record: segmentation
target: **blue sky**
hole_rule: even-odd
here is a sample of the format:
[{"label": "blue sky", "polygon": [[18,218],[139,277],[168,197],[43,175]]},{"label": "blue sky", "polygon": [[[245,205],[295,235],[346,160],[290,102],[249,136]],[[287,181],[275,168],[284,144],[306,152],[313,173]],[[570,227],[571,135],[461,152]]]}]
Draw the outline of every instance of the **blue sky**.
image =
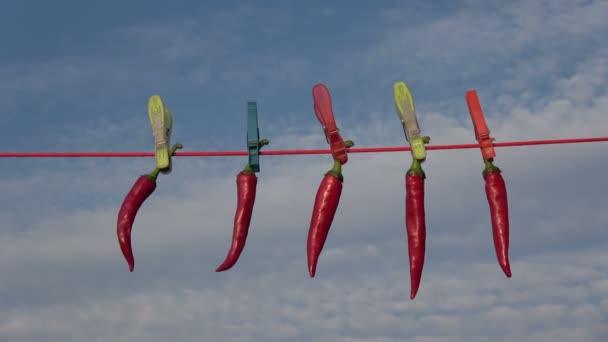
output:
[{"label": "blue sky", "polygon": [[[331,342],[542,341],[605,341],[608,337],[608,225],[605,171],[608,167],[606,143],[497,149],[497,165],[503,169],[510,199],[512,279],[505,278],[495,260],[481,173],[483,166],[478,150],[429,151],[426,170],[427,259],[418,298],[409,301],[409,277],[404,219],[404,174],[411,159],[408,153],[352,154],[344,169],[345,183],[341,202],[314,279],[307,275],[305,243],[315,193],[323,173],[332,165],[328,156],[263,157],[253,220],[247,245],[237,265],[227,273],[214,273],[228,249],[236,200],[234,177],[247,158],[176,158],[172,175],[160,177],[157,190],[142,207],[132,231],[136,271],[130,274],[116,242],[116,215],[123,198],[138,176],[153,169],[153,158],[103,159],[2,159],[0,171],[0,273],[0,341],[326,341]],[[144,1],[89,3],[74,1],[6,1],[0,14],[0,113],[5,128],[0,140],[3,151],[152,151],[152,136],[145,112],[148,96],[160,93],[174,114],[173,142],[182,142],[187,150],[245,150],[246,101],[257,100],[261,135],[271,140],[270,149],[327,147],[312,107],[311,86],[320,82],[329,86],[342,135],[360,146],[401,146],[406,143],[392,104],[392,83],[408,81],[416,100],[421,128],[437,144],[475,142],[464,96],[468,89],[477,89],[490,128],[497,141],[606,136],[608,96],[607,2],[582,0],[489,2],[310,1],[297,5],[287,2],[176,2]]]}]

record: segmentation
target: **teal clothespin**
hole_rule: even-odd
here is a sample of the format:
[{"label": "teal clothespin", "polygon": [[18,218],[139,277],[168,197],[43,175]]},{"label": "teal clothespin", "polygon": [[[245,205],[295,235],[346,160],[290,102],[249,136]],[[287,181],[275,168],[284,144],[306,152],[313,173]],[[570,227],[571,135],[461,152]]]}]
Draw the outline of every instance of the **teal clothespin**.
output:
[{"label": "teal clothespin", "polygon": [[269,142],[266,138],[260,141],[259,136],[259,131],[257,115],[257,103],[254,101],[249,101],[247,105],[247,117],[248,123],[247,138],[247,142],[249,157],[249,164],[254,172],[260,172],[259,157],[259,152],[261,147],[268,144]]}]

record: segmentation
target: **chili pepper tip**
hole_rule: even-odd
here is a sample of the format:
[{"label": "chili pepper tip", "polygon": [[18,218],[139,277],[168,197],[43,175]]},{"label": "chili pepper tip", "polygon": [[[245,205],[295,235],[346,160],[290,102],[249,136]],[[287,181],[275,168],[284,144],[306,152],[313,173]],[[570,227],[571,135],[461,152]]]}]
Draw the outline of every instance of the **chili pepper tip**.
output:
[{"label": "chili pepper tip", "polygon": [[311,265],[313,264],[309,265],[309,274],[311,278],[314,278],[316,273],[316,265]]},{"label": "chili pepper tip", "polygon": [[418,280],[414,280],[411,285],[410,299],[413,300],[414,300],[416,296],[419,289],[420,284],[420,280],[418,277]]},{"label": "chili pepper tip", "polygon": [[231,268],[232,266],[231,264],[230,266],[228,262],[224,262],[224,263],[217,267],[215,271],[218,272],[222,272],[227,270]]}]

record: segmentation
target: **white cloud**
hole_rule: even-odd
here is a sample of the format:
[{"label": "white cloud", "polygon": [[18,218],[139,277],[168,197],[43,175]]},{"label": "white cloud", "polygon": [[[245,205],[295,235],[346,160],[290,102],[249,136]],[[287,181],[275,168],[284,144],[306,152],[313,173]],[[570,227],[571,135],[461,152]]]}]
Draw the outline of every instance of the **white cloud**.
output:
[{"label": "white cloud", "polygon": [[[600,322],[607,312],[599,303],[588,302],[582,305],[577,302],[563,303],[564,294],[558,293],[542,297],[534,296],[545,292],[547,288],[531,282],[522,276],[508,280],[502,279],[496,287],[493,282],[470,282],[480,275],[477,271],[463,267],[428,276],[426,287],[433,289],[413,302],[408,300],[403,290],[405,282],[402,270],[383,270],[384,277],[379,279],[356,273],[331,281],[320,279],[308,280],[296,270],[282,269],[262,277],[228,283],[221,287],[174,288],[168,291],[141,290],[130,296],[118,296],[100,301],[80,301],[72,305],[59,304],[22,311],[6,312],[0,332],[7,339],[31,336],[42,332],[54,341],[69,336],[74,340],[85,338],[109,338],[108,331],[114,331],[112,341],[135,341],[173,337],[182,341],[197,340],[203,332],[210,339],[229,342],[232,338],[281,341],[297,340],[313,334],[332,336],[338,341],[347,340],[399,339],[405,334],[412,336],[424,336],[431,332],[439,338],[454,336],[465,339],[480,340],[503,334],[507,338],[532,336],[524,332],[535,327],[567,327],[574,324],[580,329],[563,336],[555,336],[557,341],[564,341],[573,336],[579,336],[585,340],[594,341],[602,331]],[[562,280],[579,253],[566,253],[559,260],[567,269],[546,275],[547,281],[555,286],[569,288]],[[510,303],[509,299],[520,286],[532,295],[524,302]],[[605,262],[576,266],[584,268],[601,266],[605,276]],[[541,267],[546,264],[539,260],[530,260],[528,267]],[[535,333],[545,338],[553,335],[547,330]],[[483,266],[488,263],[473,262],[472,267]],[[602,256],[603,250],[586,254]],[[600,295],[590,290],[588,296]],[[482,295],[490,290],[492,295]],[[512,282],[520,283],[513,288]]]}]

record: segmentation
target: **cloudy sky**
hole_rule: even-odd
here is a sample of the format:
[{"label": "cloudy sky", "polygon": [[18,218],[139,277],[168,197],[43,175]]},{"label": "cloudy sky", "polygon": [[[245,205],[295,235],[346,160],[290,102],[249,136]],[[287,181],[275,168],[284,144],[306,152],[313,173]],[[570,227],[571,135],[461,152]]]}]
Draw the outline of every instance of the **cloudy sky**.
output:
[{"label": "cloudy sky", "polygon": [[[506,279],[496,262],[481,174],[483,166],[479,150],[430,151],[426,164],[427,258],[419,295],[411,302],[404,216],[404,174],[411,159],[409,153],[352,154],[344,170],[345,181],[342,199],[314,279],[307,274],[305,244],[315,192],[324,172],[332,166],[330,156],[263,156],[253,220],[247,245],[237,265],[227,273],[215,273],[229,246],[236,200],[235,177],[246,161],[245,157],[175,158],[172,174],[160,177],[157,190],[142,207],[133,229],[135,271],[131,274],[116,242],[116,217],[120,204],[137,177],[152,170],[153,158],[43,159],[0,159],[0,341],[318,341],[335,342],[570,341],[595,342],[608,340],[608,186],[608,147],[607,143],[498,148],[496,161],[507,182],[510,209],[512,278]],[[325,83],[332,93],[336,118],[345,138],[354,140],[358,147],[406,145],[392,102],[392,84],[401,79],[409,84],[415,96],[421,128],[433,144],[474,143],[474,133],[464,98],[466,90],[477,89],[491,131],[497,141],[608,136],[608,1],[575,0],[490,2],[308,1],[296,5],[281,1],[216,3],[147,1],[109,2],[5,0],[0,11],[0,115],[3,125],[1,151],[152,151],[152,137],[146,114],[147,97],[160,93],[174,114],[173,142],[183,142],[186,151],[245,150],[246,101],[257,100],[261,135],[271,140],[271,149],[326,148],[325,138],[313,112],[311,90],[314,83]]]}]

